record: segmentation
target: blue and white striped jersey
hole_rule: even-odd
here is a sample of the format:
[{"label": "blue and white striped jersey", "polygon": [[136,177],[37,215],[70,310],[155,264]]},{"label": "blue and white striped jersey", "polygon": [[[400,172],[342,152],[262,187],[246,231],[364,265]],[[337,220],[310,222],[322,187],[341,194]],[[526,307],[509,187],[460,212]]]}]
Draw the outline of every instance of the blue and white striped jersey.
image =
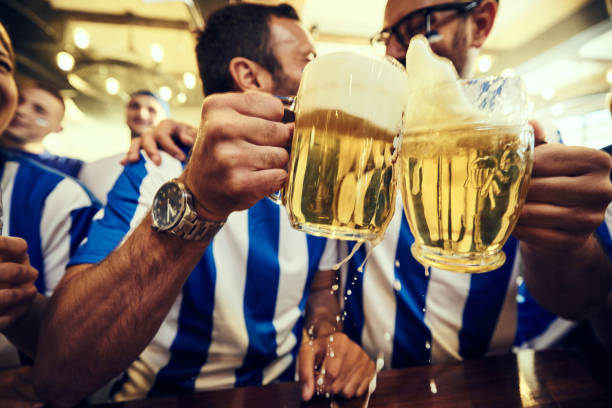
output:
[{"label": "blue and white striped jersey", "polygon": [[[386,368],[397,368],[412,365],[458,360],[502,353],[511,350],[516,336],[518,320],[517,299],[520,287],[525,290],[520,274],[520,253],[517,240],[511,237],[503,248],[507,258],[504,265],[497,270],[482,274],[462,274],[432,268],[429,272],[412,257],[410,248],[414,240],[398,198],[395,215],[388,227],[384,240],[374,248],[362,272],[357,270],[365,258],[366,250],[362,248],[355,255],[343,272],[345,315],[344,330],[353,340],[361,344],[373,359],[383,353]],[[538,307],[538,311],[533,313],[546,312]],[[524,331],[519,328],[519,337]]]},{"label": "blue and white striped jersey", "polygon": [[[40,272],[36,284],[38,291],[49,296],[65,272],[66,264],[86,235],[94,215],[100,207],[84,188],[71,178],[23,157],[0,149],[0,176],[2,193],[3,223],[2,234],[24,238],[28,244],[28,253],[31,265]],[[10,363],[0,356],[0,366],[14,365],[14,361]]]},{"label": "blue and white striped jersey", "polygon": [[[193,271],[154,338],[128,370],[118,385],[115,400],[182,393],[200,390],[264,384],[277,380],[293,380],[295,376],[295,359],[300,344],[304,309],[311,280],[318,269],[329,270],[337,261],[336,242],[307,235],[291,228],[285,209],[265,198],[249,210],[232,213]],[[179,176],[183,168],[181,162],[165,154],[160,168],[143,156],[139,163],[126,166],[109,195],[103,216],[95,221],[86,242],[72,259],[71,264],[99,262],[110,253],[125,236],[138,225],[150,208],[155,192],[167,180]]]}]

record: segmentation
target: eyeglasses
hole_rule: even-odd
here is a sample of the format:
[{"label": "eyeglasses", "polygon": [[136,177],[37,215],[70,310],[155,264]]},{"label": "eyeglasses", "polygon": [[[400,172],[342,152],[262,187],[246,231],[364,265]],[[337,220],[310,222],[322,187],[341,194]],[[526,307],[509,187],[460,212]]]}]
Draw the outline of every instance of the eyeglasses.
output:
[{"label": "eyeglasses", "polygon": [[463,3],[447,3],[419,9],[408,14],[392,26],[384,29],[380,32],[370,38],[370,43],[375,47],[382,45],[386,46],[389,42],[392,36],[395,36],[398,42],[407,49],[410,38],[418,34],[423,34],[432,41],[440,37],[436,30],[432,30],[432,25],[441,25],[445,20],[440,20],[432,19],[433,14],[442,11],[453,11],[459,14],[467,14],[474,10],[483,0],[477,0]]}]

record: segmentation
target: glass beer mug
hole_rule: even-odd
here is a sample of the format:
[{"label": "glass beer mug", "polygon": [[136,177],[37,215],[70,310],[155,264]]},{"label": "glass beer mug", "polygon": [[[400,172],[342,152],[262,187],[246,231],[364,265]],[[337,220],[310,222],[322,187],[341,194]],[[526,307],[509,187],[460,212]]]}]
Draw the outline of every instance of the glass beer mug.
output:
[{"label": "glass beer mug", "polygon": [[334,53],[318,57],[305,67],[294,107],[296,120],[288,171],[289,179],[280,194],[274,197],[276,202],[285,204],[292,227],[310,234],[338,239],[375,241],[381,238],[393,214],[396,188],[396,176],[394,167],[401,138],[402,117],[407,80],[403,67],[386,58],[350,53]]},{"label": "glass beer mug", "polygon": [[411,93],[406,112],[406,124],[400,156],[401,176],[401,192],[407,218],[415,240],[411,250],[415,258],[424,265],[459,272],[484,272],[498,268],[506,261],[502,248],[515,226],[525,200],[533,163],[534,130],[528,124],[528,105],[525,89],[520,78],[491,77],[482,79],[462,80]]}]

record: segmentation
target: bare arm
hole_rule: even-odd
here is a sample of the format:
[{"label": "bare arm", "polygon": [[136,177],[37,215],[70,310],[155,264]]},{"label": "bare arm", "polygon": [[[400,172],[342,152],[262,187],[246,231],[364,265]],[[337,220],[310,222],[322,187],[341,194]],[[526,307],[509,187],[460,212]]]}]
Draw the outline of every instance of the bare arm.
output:
[{"label": "bare arm", "polygon": [[[43,399],[61,405],[72,405],[125,369],[139,354],[153,337],[192,270],[208,246],[208,242],[185,241],[169,235],[153,232],[149,214],[120,248],[112,252],[104,261],[96,265],[78,265],[70,269],[54,293],[49,305],[39,339],[39,347],[34,370],[36,386]],[[202,112],[202,123],[191,159],[180,178],[193,194],[198,214],[209,220],[224,220],[233,211],[249,208],[262,198],[279,189],[286,180],[287,151],[283,148],[291,139],[291,127],[277,122],[282,116],[282,104],[273,97],[255,93],[214,95],[205,99]]]},{"label": "bare arm", "polygon": [[[35,367],[36,387],[43,399],[69,406],[74,404],[125,369],[139,354],[153,337],[181,289],[190,272],[198,261],[207,246],[208,242],[189,242],[170,236],[154,232],[150,226],[150,215],[143,222],[121,248],[113,253],[99,265],[78,265],[69,269],[49,303],[45,321],[42,327]],[[145,258],[134,254],[148,254]]]},{"label": "bare arm", "polygon": [[525,280],[530,292],[543,307],[565,318],[576,320],[588,317],[603,306],[612,282],[612,267],[594,233],[603,220],[606,208],[612,199],[612,185],[609,179],[612,160],[607,153],[592,149],[551,144],[537,147],[533,176],[529,189],[527,201],[513,235],[521,240],[521,251],[526,269]]}]

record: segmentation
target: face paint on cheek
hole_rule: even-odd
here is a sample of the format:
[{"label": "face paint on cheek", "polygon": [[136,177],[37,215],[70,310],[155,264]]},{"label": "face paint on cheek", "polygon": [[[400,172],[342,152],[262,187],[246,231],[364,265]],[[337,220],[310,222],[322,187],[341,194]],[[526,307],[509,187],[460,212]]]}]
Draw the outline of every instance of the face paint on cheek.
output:
[{"label": "face paint on cheek", "polygon": [[41,118],[37,118],[35,121],[35,123],[39,126],[47,126],[49,125],[49,121],[45,119]]}]

